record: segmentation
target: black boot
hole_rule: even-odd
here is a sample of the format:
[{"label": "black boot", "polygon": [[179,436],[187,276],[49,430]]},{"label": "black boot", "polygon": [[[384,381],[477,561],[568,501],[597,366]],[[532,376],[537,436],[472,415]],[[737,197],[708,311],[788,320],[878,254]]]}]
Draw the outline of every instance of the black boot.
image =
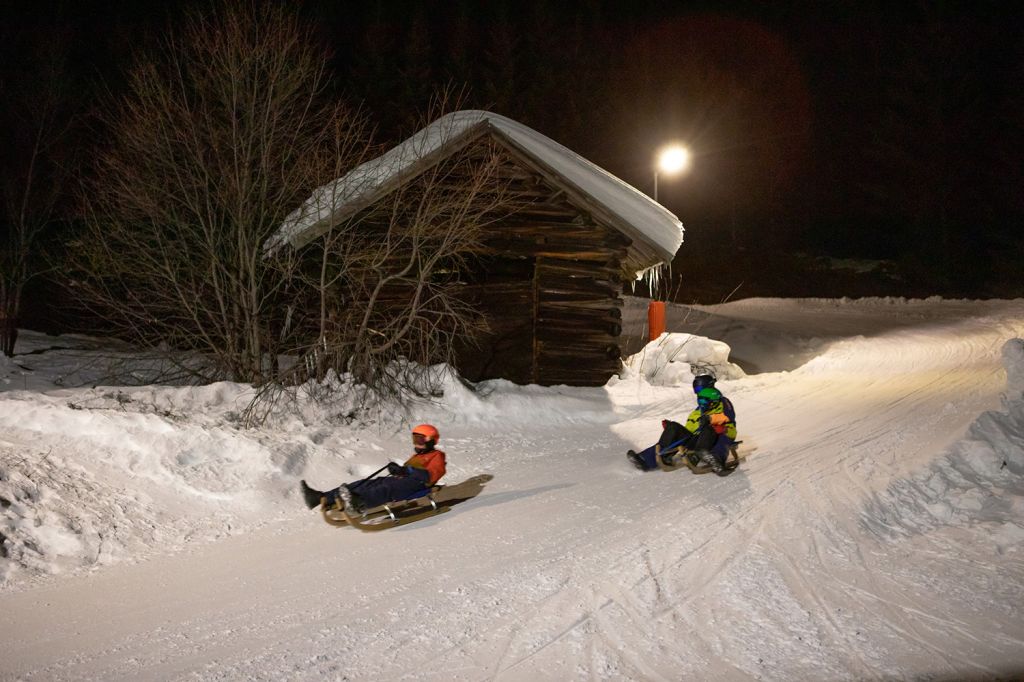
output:
[{"label": "black boot", "polygon": [[734,469],[734,467],[726,467],[718,457],[709,451],[702,451],[700,454],[700,458],[702,463],[710,467],[717,476],[724,477],[729,475]]},{"label": "black boot", "polygon": [[313,509],[321,503],[321,499],[325,494],[309,487],[304,480],[300,480],[300,486],[305,503],[309,509]]},{"label": "black boot", "polygon": [[715,474],[722,475],[723,468],[721,463],[715,455],[709,451],[705,450],[697,452],[701,463],[710,468]]},{"label": "black boot", "polygon": [[642,471],[646,470],[645,464],[640,456],[635,451],[631,449],[627,451],[627,457],[634,466]]}]

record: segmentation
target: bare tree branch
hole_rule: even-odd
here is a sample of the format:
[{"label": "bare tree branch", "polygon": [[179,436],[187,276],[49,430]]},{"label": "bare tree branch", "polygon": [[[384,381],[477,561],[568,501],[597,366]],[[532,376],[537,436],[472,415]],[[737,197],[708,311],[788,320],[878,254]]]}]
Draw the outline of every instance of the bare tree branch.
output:
[{"label": "bare tree branch", "polygon": [[[304,257],[317,266],[305,270],[308,286],[318,294],[319,318],[308,325],[318,331],[317,341],[307,352],[307,360],[294,368],[303,380],[313,373],[318,380],[332,369],[369,388],[368,398],[404,400],[409,394],[428,395],[434,391],[439,374],[424,369],[440,363],[454,364],[455,340],[472,338],[484,328],[483,317],[460,297],[461,277],[483,249],[482,236],[486,225],[516,209],[506,183],[499,173],[504,160],[500,148],[486,138],[427,168],[358,214],[337,224],[304,251]],[[442,93],[425,117],[424,126],[458,102],[450,93]],[[336,195],[321,197],[331,207]],[[415,156],[425,152],[410,148],[406,153]],[[331,192],[344,193],[336,184]]]},{"label": "bare tree branch", "polygon": [[104,119],[114,134],[114,143],[97,157],[95,172],[84,193],[89,218],[78,248],[78,289],[92,306],[110,319],[121,336],[144,345],[201,351],[210,362],[188,368],[201,380],[231,379],[259,383],[274,379],[278,354],[298,343],[290,339],[295,290],[293,275],[298,262],[291,253],[265,258],[262,246],[290,211],[318,187],[359,162],[367,150],[367,124],[361,114],[329,101],[326,54],[286,8],[238,1],[211,15],[193,15],[180,35],[167,37],[159,53],[138,64],[131,74],[127,96],[116,102]]}]

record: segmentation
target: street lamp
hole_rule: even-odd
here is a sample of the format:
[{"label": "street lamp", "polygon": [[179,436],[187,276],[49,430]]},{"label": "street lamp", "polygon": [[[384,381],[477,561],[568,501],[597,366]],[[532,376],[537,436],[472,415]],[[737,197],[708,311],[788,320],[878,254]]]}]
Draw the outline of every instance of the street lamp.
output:
[{"label": "street lamp", "polygon": [[689,167],[690,159],[690,152],[686,147],[679,145],[672,145],[662,149],[658,156],[654,174],[654,191],[653,198],[656,202],[658,198],[658,178],[659,172],[674,174],[684,171]]}]

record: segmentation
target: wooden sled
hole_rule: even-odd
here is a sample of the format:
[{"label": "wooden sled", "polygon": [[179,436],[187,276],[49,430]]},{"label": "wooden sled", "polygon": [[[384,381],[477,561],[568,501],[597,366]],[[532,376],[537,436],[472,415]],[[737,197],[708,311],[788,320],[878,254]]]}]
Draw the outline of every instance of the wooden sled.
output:
[{"label": "wooden sled", "polygon": [[[705,474],[713,471],[711,467],[700,463],[695,452],[684,449],[682,445],[668,450],[667,457],[663,457],[660,448],[656,447],[656,454],[655,458],[658,465],[663,471],[673,471],[685,467],[690,469],[693,474]],[[744,441],[737,441],[730,446],[723,468],[730,472],[736,469],[754,449],[753,447],[743,448],[742,452],[739,447]],[[671,463],[667,463],[664,459],[669,459]]]},{"label": "wooden sled", "polygon": [[407,524],[447,511],[450,507],[440,507],[435,500],[435,496],[443,486],[434,486],[422,494],[410,499],[396,501],[366,510],[361,514],[355,514],[346,509],[340,500],[333,506],[326,508],[321,504],[323,519],[331,525],[342,526],[349,525],[363,531],[376,531]]},{"label": "wooden sled", "polygon": [[335,526],[351,526],[365,532],[373,532],[408,524],[447,512],[454,505],[476,496],[482,489],[484,484],[492,479],[492,475],[484,474],[450,486],[436,485],[417,497],[393,502],[367,510],[360,514],[355,514],[344,508],[340,499],[331,507],[320,506],[325,522]]}]

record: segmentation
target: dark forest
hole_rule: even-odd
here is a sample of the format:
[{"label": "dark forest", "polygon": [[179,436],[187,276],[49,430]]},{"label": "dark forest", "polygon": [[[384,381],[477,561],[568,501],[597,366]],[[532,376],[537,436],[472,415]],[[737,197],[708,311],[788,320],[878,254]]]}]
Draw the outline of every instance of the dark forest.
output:
[{"label": "dark forest", "polygon": [[[611,2],[333,2],[312,0],[295,5],[330,51],[335,95],[363,107],[376,129],[376,141],[387,147],[414,132],[416,117],[435,93],[446,87],[463,92],[463,108],[489,109],[534,127],[644,192],[652,192],[654,152],[667,140],[684,140],[693,153],[693,168],[686,176],[661,181],[658,199],[681,219],[687,231],[667,287],[656,295],[683,302],[710,302],[752,296],[892,296],[1013,297],[1024,295],[1023,163],[1024,59],[1021,13],[1012,3],[907,3]],[[67,189],[93,146],[104,144],[104,132],[90,117],[100,101],[117,95],[133,57],[170,33],[186,13],[206,10],[212,3],[104,2],[31,2],[5,10],[3,52],[4,186],[25,173],[41,98],[45,96],[60,137],[36,163],[46,163],[55,225],[46,240],[65,241],[74,230],[76,205]],[[55,324],[48,278],[36,278],[26,292],[24,323],[41,329]]]}]

